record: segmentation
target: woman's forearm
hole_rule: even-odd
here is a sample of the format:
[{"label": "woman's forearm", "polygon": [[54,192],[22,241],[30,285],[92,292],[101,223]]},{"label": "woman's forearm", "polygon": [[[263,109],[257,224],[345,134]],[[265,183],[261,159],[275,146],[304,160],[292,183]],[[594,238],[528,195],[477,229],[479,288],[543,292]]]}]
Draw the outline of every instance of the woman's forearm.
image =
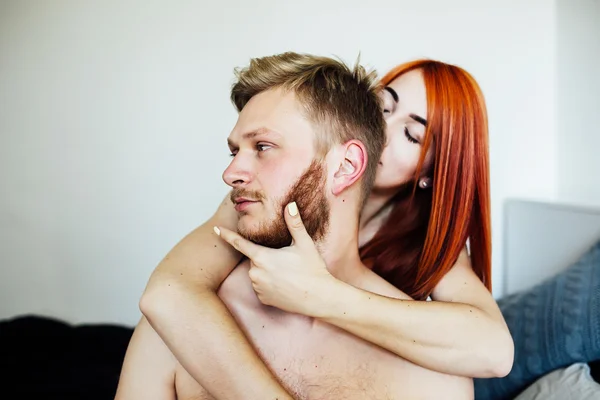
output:
[{"label": "woman's forearm", "polygon": [[157,292],[146,297],[147,303],[141,302],[144,313],[153,327],[162,338],[180,363],[192,377],[217,399],[274,399],[285,400],[292,399],[261,360],[223,303],[213,291],[199,291],[192,287],[180,287],[178,282],[167,283],[165,291],[161,294]]},{"label": "woman's forearm", "polygon": [[314,307],[314,316],[388,350],[416,364],[429,369],[453,375],[472,377],[496,377],[508,374],[512,363],[512,356],[508,356],[504,353],[512,350],[512,338],[498,322],[482,310],[468,304],[433,301],[423,301],[403,300],[382,296],[356,288],[338,280],[328,290],[327,302]]}]

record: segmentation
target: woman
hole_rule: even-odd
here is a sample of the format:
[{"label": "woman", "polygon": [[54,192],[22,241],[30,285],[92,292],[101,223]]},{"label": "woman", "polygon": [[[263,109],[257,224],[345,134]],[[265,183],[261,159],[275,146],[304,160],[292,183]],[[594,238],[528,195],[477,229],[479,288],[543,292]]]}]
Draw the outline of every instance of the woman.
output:
[{"label": "woman", "polygon": [[[487,117],[482,93],[473,78],[465,70],[440,62],[424,60],[399,65],[381,80],[388,141],[382,156],[374,188],[361,215],[360,242],[362,260],[372,269],[406,294],[405,299],[395,299],[369,294],[338,281],[326,273],[314,248],[291,246],[286,253],[278,252],[278,258],[263,262],[280,268],[263,268],[272,284],[261,287],[261,297],[270,300],[268,304],[309,314],[318,308],[322,319],[425,368],[449,374],[470,377],[495,377],[507,375],[512,365],[513,343],[503,318],[491,294],[491,241]],[[213,226],[234,230],[238,217],[227,198],[212,218],[183,239],[157,267],[140,302],[142,312],[181,364],[201,385],[218,398],[290,398],[260,359],[215,292],[242,256],[213,233]],[[300,287],[311,287],[310,302],[294,300],[293,292]],[[356,305],[351,313],[336,314],[336,303],[350,301]],[[318,285],[286,285],[285,278],[292,272],[296,282],[323,282]],[[468,240],[470,253],[465,249]]]}]

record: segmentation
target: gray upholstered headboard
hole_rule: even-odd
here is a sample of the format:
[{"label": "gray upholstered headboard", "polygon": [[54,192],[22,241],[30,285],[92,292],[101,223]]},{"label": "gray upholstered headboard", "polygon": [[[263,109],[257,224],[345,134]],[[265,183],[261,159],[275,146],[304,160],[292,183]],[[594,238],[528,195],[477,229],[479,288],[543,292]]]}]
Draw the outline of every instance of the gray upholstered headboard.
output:
[{"label": "gray upholstered headboard", "polygon": [[505,206],[504,231],[504,295],[526,289],[542,281],[567,267],[586,251],[592,245],[600,239],[600,208],[520,200],[508,200]]}]

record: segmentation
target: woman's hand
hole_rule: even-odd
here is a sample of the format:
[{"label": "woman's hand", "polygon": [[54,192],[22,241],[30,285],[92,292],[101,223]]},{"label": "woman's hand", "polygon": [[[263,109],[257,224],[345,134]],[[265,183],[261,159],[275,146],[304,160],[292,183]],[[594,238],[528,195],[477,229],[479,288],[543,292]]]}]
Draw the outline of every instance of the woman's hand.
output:
[{"label": "woman's hand", "polygon": [[291,203],[286,206],[285,221],[293,239],[291,246],[278,249],[272,249],[258,245],[245,239],[238,234],[222,227],[215,227],[215,232],[237,250],[247,256],[251,262],[249,274],[254,289],[259,299],[263,304],[276,307],[285,311],[310,316],[317,307],[323,296],[327,294],[327,286],[336,280],[329,272],[312,239],[308,234],[304,226],[295,203]]}]

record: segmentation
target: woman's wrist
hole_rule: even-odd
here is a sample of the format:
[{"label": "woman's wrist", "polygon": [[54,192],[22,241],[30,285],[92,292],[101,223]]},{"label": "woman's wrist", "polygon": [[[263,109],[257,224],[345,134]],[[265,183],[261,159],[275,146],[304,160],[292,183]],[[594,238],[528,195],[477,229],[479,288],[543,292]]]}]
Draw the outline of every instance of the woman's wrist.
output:
[{"label": "woman's wrist", "polygon": [[345,302],[352,286],[338,279],[331,275],[329,275],[315,282],[313,294],[307,302],[307,311],[306,315],[311,317],[325,320],[326,319],[334,317],[342,312],[340,308]]}]

